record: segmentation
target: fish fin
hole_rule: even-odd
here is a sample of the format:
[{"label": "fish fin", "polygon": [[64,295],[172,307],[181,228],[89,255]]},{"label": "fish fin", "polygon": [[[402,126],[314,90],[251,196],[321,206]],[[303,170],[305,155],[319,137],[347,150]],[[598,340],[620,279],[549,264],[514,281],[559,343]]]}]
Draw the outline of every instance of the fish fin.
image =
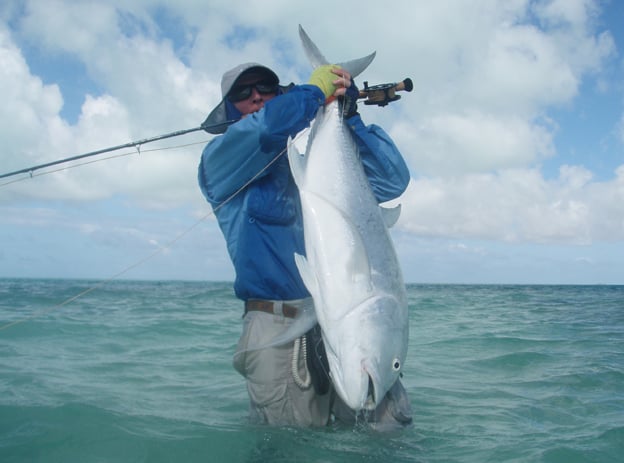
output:
[{"label": "fish fin", "polygon": [[305,168],[305,158],[299,151],[296,145],[290,136],[287,143],[287,154],[291,172],[296,184],[299,186],[303,180],[304,176]]},{"label": "fish fin", "polygon": [[293,322],[282,332],[267,341],[266,339],[258,340],[250,339],[248,344],[245,349],[237,352],[235,356],[243,354],[244,352],[280,346],[292,341],[302,336],[314,326],[317,322],[315,310],[313,302],[311,298],[309,301],[298,307],[297,314]]},{"label": "fish fin", "polygon": [[297,253],[294,254],[295,262],[301,277],[306,287],[312,296],[315,297],[320,294],[320,291],[318,281],[307,259],[303,256]]},{"label": "fish fin", "polygon": [[[322,122],[324,110],[324,107],[320,107],[315,117],[312,121],[309,129],[304,129],[297,134],[294,138],[289,136],[287,142],[287,154],[291,168],[291,172],[297,186],[300,188],[305,177],[305,171],[310,144],[316,135],[319,126]],[[301,153],[300,149],[304,150],[305,155]]]},{"label": "fish fin", "polygon": [[400,204],[396,206],[391,208],[380,207],[380,211],[381,211],[384,222],[387,228],[390,228],[395,225],[398,220],[400,216],[401,210],[401,206]]},{"label": "fish fin", "polygon": [[339,66],[348,71],[352,78],[356,77],[360,74],[366,69],[376,56],[376,52],[374,52],[362,58],[346,61],[348,62],[337,63]]},{"label": "fish fin", "polygon": [[[299,27],[299,33],[306,56],[314,68],[322,65],[331,64],[320,51],[304,30],[300,24]],[[339,63],[335,63],[348,71],[353,78],[357,76],[366,69],[376,56],[376,52],[371,53],[371,54],[361,58]]]},{"label": "fish fin", "polygon": [[302,42],[304,50],[309,61],[312,64],[313,68],[326,64],[330,64],[320,51],[316,45],[314,44],[301,25],[299,25],[299,32],[300,38]]}]

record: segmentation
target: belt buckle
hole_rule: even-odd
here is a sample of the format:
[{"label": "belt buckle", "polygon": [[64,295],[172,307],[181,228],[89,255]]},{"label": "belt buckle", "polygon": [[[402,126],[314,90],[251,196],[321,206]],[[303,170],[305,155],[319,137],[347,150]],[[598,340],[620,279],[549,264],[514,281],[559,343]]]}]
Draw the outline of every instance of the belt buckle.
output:
[{"label": "belt buckle", "polygon": [[272,301],[273,310],[273,314],[285,317],[285,315],[283,309],[283,301]]}]

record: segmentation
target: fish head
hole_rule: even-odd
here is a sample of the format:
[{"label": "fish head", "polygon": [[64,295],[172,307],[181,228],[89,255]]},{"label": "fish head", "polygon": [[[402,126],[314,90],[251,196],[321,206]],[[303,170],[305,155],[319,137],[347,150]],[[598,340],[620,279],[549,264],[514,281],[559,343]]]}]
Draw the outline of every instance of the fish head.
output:
[{"label": "fish head", "polygon": [[339,331],[331,343],[325,343],[332,381],[337,393],[352,410],[373,410],[380,404],[387,392],[398,379],[403,367],[407,352],[408,334],[407,307],[393,296],[369,298],[348,314],[349,320],[344,320],[345,329]]}]

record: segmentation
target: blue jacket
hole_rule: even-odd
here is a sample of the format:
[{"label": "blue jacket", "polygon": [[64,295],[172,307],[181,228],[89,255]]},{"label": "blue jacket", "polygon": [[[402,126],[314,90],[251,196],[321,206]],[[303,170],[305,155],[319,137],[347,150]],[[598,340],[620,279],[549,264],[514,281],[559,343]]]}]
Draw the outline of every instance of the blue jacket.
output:
[{"label": "blue jacket", "polygon": [[[284,153],[288,137],[295,135],[309,124],[324,101],[324,95],[317,86],[301,85],[268,101],[263,109],[242,119],[230,126],[224,134],[211,140],[202,153],[198,176],[199,184],[203,194],[212,206],[226,240],[229,253],[236,271],[235,292],[240,299],[254,298],[280,300],[300,299],[309,296],[295,265],[294,253],[305,255],[301,209],[297,187],[290,173],[288,158]],[[397,148],[387,134],[375,125],[365,126],[358,114],[347,120],[359,147],[362,163],[376,197],[380,203],[396,198],[405,190],[409,181],[409,171]],[[281,153],[280,157],[263,171]]]}]

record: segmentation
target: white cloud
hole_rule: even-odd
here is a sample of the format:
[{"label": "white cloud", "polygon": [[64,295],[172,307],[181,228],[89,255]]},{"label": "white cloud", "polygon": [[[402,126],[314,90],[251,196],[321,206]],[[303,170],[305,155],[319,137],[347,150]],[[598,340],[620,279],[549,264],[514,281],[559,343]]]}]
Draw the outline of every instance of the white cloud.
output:
[{"label": "white cloud", "polygon": [[2,166],[7,170],[20,168],[36,159],[35,152],[38,138],[56,129],[63,130],[65,125],[58,114],[63,104],[63,100],[57,85],[45,85],[39,77],[31,75],[27,64],[18,48],[12,41],[8,30],[0,24],[0,86],[3,90],[3,102],[0,106],[0,135]]},{"label": "white cloud", "polygon": [[[305,79],[309,70],[298,41],[296,24],[301,23],[329,59],[343,60],[361,56],[375,49],[378,56],[362,78],[372,84],[412,77],[416,89],[385,110],[359,105],[366,121],[381,124],[392,136],[407,159],[415,178],[405,198],[400,226],[416,235],[460,240],[454,251],[462,251],[462,238],[523,242],[582,244],[623,239],[623,167],[617,168],[612,179],[595,179],[590,152],[584,154],[588,163],[570,162],[557,149],[561,121],[551,114],[553,109],[570,111],[589,78],[608,80],[601,71],[617,55],[613,35],[597,27],[600,3],[587,0],[529,2],[525,0],[420,2],[401,0],[393,4],[392,20],[380,20],[378,9],[354,7],[352,3],[240,2],[181,1],[164,7],[159,1],[70,2],[59,0],[35,0],[7,3],[0,14],[0,87],[6,92],[0,111],[0,158],[5,171],[198,125],[219,100],[221,72],[243,61],[256,60],[274,67],[285,81]],[[152,148],[205,141],[210,136],[202,133],[140,147],[143,152],[38,178],[0,189],[3,200],[30,198],[81,201],[121,198],[163,213],[182,204],[201,211],[207,209],[195,182],[201,144],[170,151],[146,152]],[[61,87],[34,74],[18,44],[25,44],[50,57],[68,55],[82,64],[101,92],[83,95],[79,113],[71,124],[61,116],[64,100]],[[544,163],[562,165],[556,179],[541,169]],[[167,37],[169,25],[161,17],[177,20],[178,36]],[[624,144],[624,118],[620,121],[619,136]],[[333,15],[319,15],[317,11],[330,9]],[[615,84],[602,86],[613,91]]]},{"label": "white cloud", "polygon": [[559,178],[548,181],[535,169],[509,169],[489,174],[470,174],[453,177],[424,178],[414,181],[402,199],[404,206],[400,226],[421,236],[437,236],[457,239],[461,238],[501,240],[511,242],[560,243],[584,245],[597,241],[624,241],[624,165],[617,169],[615,180],[601,182],[591,182],[592,174],[587,169],[573,166],[561,166]]},{"label": "white cloud", "polygon": [[[10,152],[27,154],[17,159],[14,155],[3,167],[20,168],[146,138],[162,133],[199,126],[210,106],[219,100],[218,83],[209,80],[202,72],[190,69],[175,54],[168,40],[161,40],[138,34],[127,36],[118,26],[119,19],[112,5],[77,3],[66,6],[57,2],[30,2],[27,15],[21,18],[21,34],[50,54],[59,53],[73,53],[82,61],[92,77],[107,92],[100,95],[86,95],[76,125],[70,125],[60,117],[63,100],[57,85],[44,86],[38,76],[32,75],[20,51],[4,28],[2,34],[3,88],[11,90],[11,99],[3,108],[2,120],[6,119],[9,124],[2,124],[8,136],[3,137],[10,149],[5,149],[0,156],[8,156]],[[8,189],[28,197],[97,199],[115,195],[127,195],[143,202],[162,205],[200,199],[196,183],[197,158],[202,145],[195,145],[185,149],[124,158],[108,163],[99,163],[96,169],[85,168],[39,178],[37,188],[20,184]],[[206,133],[198,133],[182,139],[149,145],[150,150],[160,146],[182,145],[209,139]]]},{"label": "white cloud", "polygon": [[527,166],[554,154],[552,135],[547,125],[512,116],[507,117],[473,111],[460,114],[449,113],[433,116],[423,122],[421,126],[414,128],[407,122],[399,122],[393,127],[392,136],[400,147],[407,147],[404,151],[413,169],[424,174],[435,175],[452,175],[463,172],[480,172],[503,168]]}]

